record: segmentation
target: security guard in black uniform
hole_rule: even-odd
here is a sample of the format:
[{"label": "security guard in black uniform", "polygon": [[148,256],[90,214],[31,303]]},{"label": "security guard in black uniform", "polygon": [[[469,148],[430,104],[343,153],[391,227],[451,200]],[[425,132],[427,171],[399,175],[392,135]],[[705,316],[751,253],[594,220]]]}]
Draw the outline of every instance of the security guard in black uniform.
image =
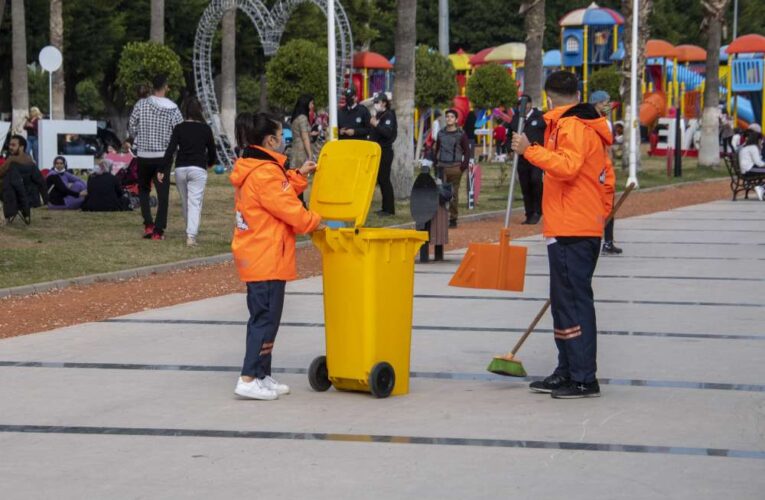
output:
[{"label": "security guard in black uniform", "polygon": [[357,101],[355,88],[352,86],[344,91],[345,101],[345,106],[340,108],[338,114],[338,134],[340,140],[347,139],[367,140],[371,130],[370,122],[371,118],[370,112],[364,105],[360,105]]},{"label": "security guard in black uniform", "polygon": [[[522,191],[526,217],[524,224],[536,225],[540,220],[542,213],[543,171],[529,162],[521,155],[518,164],[518,176]],[[542,113],[538,108],[530,107],[526,117],[524,132],[532,144],[544,144],[544,139],[546,124]],[[519,121],[518,110],[516,109],[507,135],[512,136],[512,132],[517,132]]]}]

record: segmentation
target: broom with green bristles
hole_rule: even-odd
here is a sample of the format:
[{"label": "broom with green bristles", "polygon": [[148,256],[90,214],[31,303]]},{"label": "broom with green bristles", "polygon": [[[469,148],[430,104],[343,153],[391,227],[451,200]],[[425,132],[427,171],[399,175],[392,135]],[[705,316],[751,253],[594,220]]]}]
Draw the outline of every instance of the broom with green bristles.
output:
[{"label": "broom with green bristles", "polygon": [[[551,300],[548,298],[532,322],[513,348],[511,352],[505,355],[494,357],[487,368],[489,372],[500,375],[516,377],[526,377],[527,373],[525,370],[521,361],[516,359],[515,356],[528,337],[533,331],[551,304]],[[611,211],[605,222],[605,226],[611,221],[632,190],[635,188],[635,184],[631,183],[627,187]]]}]

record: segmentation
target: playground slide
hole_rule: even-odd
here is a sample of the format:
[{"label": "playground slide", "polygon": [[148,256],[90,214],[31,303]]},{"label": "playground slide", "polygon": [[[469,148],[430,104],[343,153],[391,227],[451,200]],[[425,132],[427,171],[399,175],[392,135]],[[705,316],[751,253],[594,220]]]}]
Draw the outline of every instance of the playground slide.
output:
[{"label": "playground slide", "polygon": [[[654,123],[657,119],[666,115],[667,109],[666,95],[661,92],[653,92],[645,96],[644,101],[640,108],[640,124],[646,126]],[[697,90],[705,80],[703,76],[683,66],[678,66],[678,83],[685,84],[686,90]],[[737,100],[737,115],[739,120],[745,124],[754,122],[754,113],[751,101],[743,96],[739,96]],[[672,64],[668,65],[668,78],[672,78],[674,68]],[[721,86],[721,92],[724,94],[727,90]]]}]

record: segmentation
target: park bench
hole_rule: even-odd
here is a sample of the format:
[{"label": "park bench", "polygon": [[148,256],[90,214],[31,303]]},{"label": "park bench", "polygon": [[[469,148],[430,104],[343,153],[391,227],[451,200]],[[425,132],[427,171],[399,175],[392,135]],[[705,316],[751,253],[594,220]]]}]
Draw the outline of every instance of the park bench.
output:
[{"label": "park bench", "polygon": [[745,195],[745,199],[748,199],[749,192],[754,190],[755,186],[765,186],[765,174],[753,173],[742,174],[739,167],[738,154],[728,154],[723,157],[731,179],[731,188],[733,195],[733,201],[736,201],[738,193],[743,191]]}]

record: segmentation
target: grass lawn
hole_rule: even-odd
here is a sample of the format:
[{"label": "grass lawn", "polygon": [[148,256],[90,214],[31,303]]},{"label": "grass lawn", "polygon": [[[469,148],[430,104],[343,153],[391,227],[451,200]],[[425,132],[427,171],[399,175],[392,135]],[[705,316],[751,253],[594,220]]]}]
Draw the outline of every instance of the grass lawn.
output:
[{"label": "grass lawn", "polygon": [[[175,187],[171,189],[169,220],[165,242],[142,240],[142,222],[139,211],[118,213],[98,213],[49,211],[45,208],[34,209],[32,226],[27,227],[19,219],[11,225],[0,226],[0,288],[9,287],[98,273],[108,272],[220,254],[230,251],[230,242],[233,229],[233,192],[226,175],[213,175],[209,177],[205,199],[198,248],[185,247],[185,226],[180,213],[180,201]],[[724,168],[714,170],[697,168],[695,160],[686,159],[683,178],[667,177],[665,159],[646,158],[638,178],[641,188],[726,176]],[[501,168],[497,163],[483,166],[482,190],[477,208],[471,213],[501,210],[506,207],[507,183],[499,184]],[[374,227],[410,222],[408,203],[397,202],[397,216],[381,219],[372,213],[380,207],[379,191],[375,195],[367,226]],[[617,186],[620,190],[626,182],[626,173],[617,168]],[[464,177],[461,195],[461,214],[467,214]],[[520,188],[516,186],[516,201],[513,206],[520,204]]]}]

